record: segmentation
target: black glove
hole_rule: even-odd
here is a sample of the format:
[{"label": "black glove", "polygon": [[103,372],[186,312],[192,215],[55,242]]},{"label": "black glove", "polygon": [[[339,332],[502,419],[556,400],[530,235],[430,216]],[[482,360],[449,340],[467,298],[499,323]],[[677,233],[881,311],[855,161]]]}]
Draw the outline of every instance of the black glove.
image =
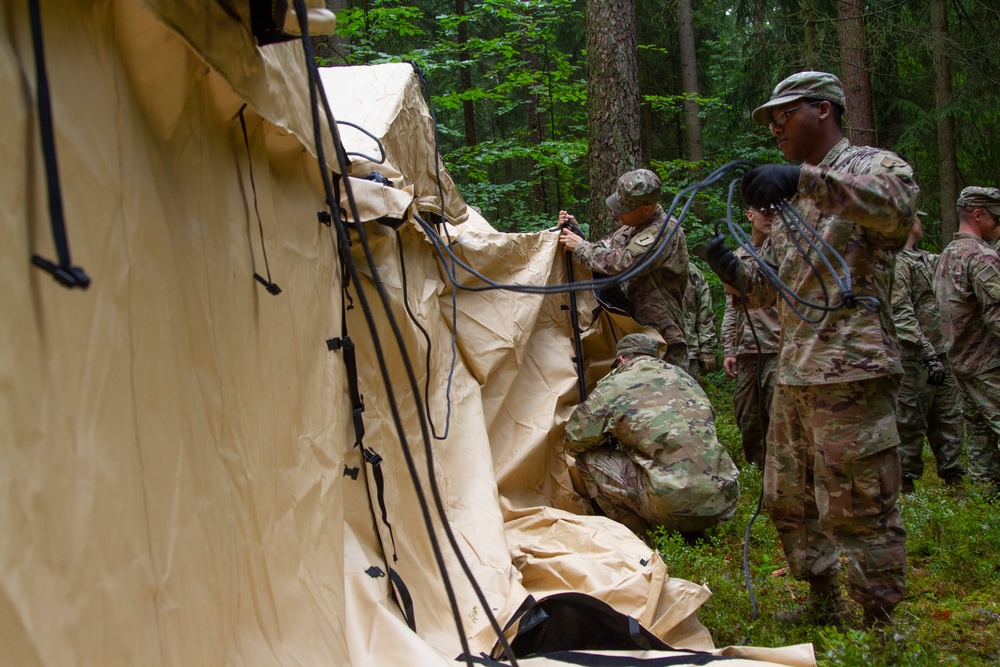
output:
[{"label": "black glove", "polygon": [[936,356],[932,356],[922,360],[921,363],[927,367],[928,374],[927,379],[928,385],[935,386],[939,386],[944,383],[946,376],[946,368],[940,359]]},{"label": "black glove", "polygon": [[738,277],[737,269],[739,261],[732,250],[726,245],[725,236],[720,233],[716,233],[705,247],[705,255],[708,265],[719,277],[723,282],[733,286],[737,284]]},{"label": "black glove", "polygon": [[742,177],[741,184],[741,192],[744,200],[749,206],[759,209],[765,209],[791,197],[797,193],[800,174],[800,167],[774,164],[765,164],[753,168]]}]

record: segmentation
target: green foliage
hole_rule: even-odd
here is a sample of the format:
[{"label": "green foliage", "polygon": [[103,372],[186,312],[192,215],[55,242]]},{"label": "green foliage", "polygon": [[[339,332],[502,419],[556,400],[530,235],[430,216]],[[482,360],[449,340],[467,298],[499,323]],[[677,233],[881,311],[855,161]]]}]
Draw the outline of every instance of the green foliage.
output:
[{"label": "green foliage", "polygon": [[[570,0],[541,0],[529,4],[514,0],[466,1],[464,14],[441,11],[454,3],[409,3],[374,0],[355,4],[339,14],[339,33],[351,40],[347,49],[351,62],[415,61],[427,75],[437,119],[442,157],[468,202],[479,207],[496,227],[513,231],[529,231],[552,226],[560,208],[586,208],[586,86],[581,36],[584,23],[579,1]],[[475,142],[466,134],[470,121],[475,126]],[[461,75],[467,75],[471,85],[462,85]],[[472,104],[473,116],[466,117],[468,103]],[[459,40],[460,29],[467,31],[464,41]]]},{"label": "green foliage", "polygon": [[[349,42],[338,50],[353,64],[414,60],[427,75],[432,103],[438,115],[442,155],[464,195],[498,228],[525,231],[554,220],[559,209],[570,209],[585,223],[588,203],[585,0],[465,0],[462,14],[455,12],[456,3],[421,0],[349,0],[339,15],[338,33]],[[675,2],[635,2],[643,123],[643,163],[659,172],[668,191],[676,193],[728,161],[782,162],[769,133],[749,120],[750,111],[768,97],[775,82],[808,65],[840,74],[837,1],[812,0],[808,3],[705,0],[694,5],[699,95],[682,93]],[[921,207],[930,213],[924,228],[929,246],[941,246],[937,120],[946,114],[956,118],[960,186],[975,183],[996,184],[1000,173],[1000,92],[995,73],[1000,67],[1000,18],[990,3],[950,3],[951,23],[945,46],[953,66],[952,101],[940,112],[934,109],[934,71],[926,0],[904,3],[875,0],[865,5],[878,144],[896,151],[913,164],[923,192]],[[701,193],[685,221],[686,234],[696,250],[709,238],[717,220],[725,215],[725,187]],[[683,100],[696,99],[700,105],[705,159],[690,162],[685,145]],[[813,51],[807,54],[804,7],[812,7]],[[470,105],[475,137],[468,134]]]}]

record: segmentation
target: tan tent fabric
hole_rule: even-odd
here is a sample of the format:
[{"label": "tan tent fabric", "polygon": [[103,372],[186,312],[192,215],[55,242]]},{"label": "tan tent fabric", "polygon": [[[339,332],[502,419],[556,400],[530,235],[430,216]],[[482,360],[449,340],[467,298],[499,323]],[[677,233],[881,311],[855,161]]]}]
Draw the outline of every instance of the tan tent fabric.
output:
[{"label": "tan tent fabric", "polygon": [[[189,44],[192,50],[232,87],[233,92],[250,103],[258,113],[276,125],[291,132],[307,147],[315,153],[312,121],[302,48],[298,40],[257,47],[251,31],[249,2],[206,2],[199,0],[144,0],[157,19],[177,33],[169,38],[174,41],[178,35]],[[138,59],[144,66],[134,74],[144,78],[146,85],[158,87],[160,95],[184,93],[183,79],[178,81],[161,43],[152,36],[163,34],[162,27],[154,28],[147,25],[150,17],[135,21],[136,13],[121,21],[113,12],[101,18],[95,9],[94,20],[104,20],[115,27],[115,38],[125,41],[130,59]],[[331,31],[335,23],[324,11],[312,10],[310,14],[311,34],[319,34],[316,29]],[[339,172],[329,132],[324,131],[325,150],[329,168]],[[95,3],[100,9],[124,3]],[[47,16],[44,21],[47,30],[56,23]]]},{"label": "tan tent fabric", "polygon": [[[393,157],[389,165],[379,165],[361,156],[353,156],[352,174],[359,177],[377,169],[398,187],[413,186],[419,212],[439,214],[441,206],[441,189],[444,193],[446,219],[454,225],[465,223],[470,214],[434,148],[434,129],[413,66],[400,63],[366,67],[321,68],[321,77],[336,118],[340,121],[349,121],[362,127],[384,145],[384,150]],[[339,128],[346,150],[377,160],[381,158],[378,144],[365,134],[353,127],[343,125]]]},{"label": "tan tent fabric", "polygon": [[[0,662],[15,665],[451,665],[461,647],[374,357],[376,341],[382,346],[419,477],[427,489],[427,463],[415,409],[425,375],[425,340],[402,306],[404,276],[407,302],[432,341],[429,409],[442,440],[429,441],[449,525],[493,612],[504,624],[527,595],[573,589],[599,596],[679,645],[707,646],[711,641],[693,614],[706,589],[668,577],[663,562],[617,524],[584,515],[559,446],[559,429],[576,399],[564,296],[541,297],[492,292],[460,292],[450,421],[445,401],[451,344],[451,292],[426,236],[409,220],[396,232],[372,220],[402,217],[437,197],[424,170],[436,160],[430,145],[402,147],[394,131],[425,138],[429,123],[411,79],[396,94],[410,112],[388,122],[384,144],[409,156],[386,167],[400,180],[392,191],[360,180],[371,167],[356,159],[348,179],[377,262],[351,290],[350,333],[358,345],[368,448],[382,455],[388,526],[378,512],[372,469],[355,446],[343,353],[326,348],[342,332],[341,271],[334,231],[316,221],[325,201],[314,156],[305,78],[295,44],[253,48],[244,21],[229,18],[221,3],[45,0],[42,5],[60,175],[72,257],[94,280],[88,291],[65,289],[29,262],[33,253],[54,259],[35,107],[34,64],[25,6],[7,2],[0,13],[0,97],[2,166],[0,172],[2,315],[0,319],[0,498]],[[553,235],[505,235],[493,232],[446,181],[445,203],[460,254],[482,270],[508,282],[553,282],[565,279]],[[435,517],[435,526],[471,649],[489,651],[496,638]],[[421,386],[412,392],[373,285],[381,276]],[[413,633],[389,584],[391,566],[413,596]],[[751,654],[782,665],[812,664],[810,649]],[[588,337],[596,379],[609,336],[597,325]],[[378,335],[373,338],[361,313],[359,288],[373,304]],[[269,270],[282,292],[274,297],[252,278]],[[245,102],[248,149],[236,115]],[[390,89],[377,71],[367,87]],[[360,263],[364,254],[356,237],[350,251]],[[417,118],[420,135],[397,118]]]}]

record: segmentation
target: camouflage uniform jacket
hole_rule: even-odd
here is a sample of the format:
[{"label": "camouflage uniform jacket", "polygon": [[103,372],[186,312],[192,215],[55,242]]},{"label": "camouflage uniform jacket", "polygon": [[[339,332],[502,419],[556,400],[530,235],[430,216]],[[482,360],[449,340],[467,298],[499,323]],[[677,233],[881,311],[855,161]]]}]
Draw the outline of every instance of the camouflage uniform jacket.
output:
[{"label": "camouflage uniform jacket", "polygon": [[[875,296],[881,304],[876,314],[859,307],[827,312],[816,325],[800,319],[783,299],[778,304],[782,338],[777,383],[788,385],[813,385],[848,382],[902,373],[889,299],[892,277],[893,256],[903,245],[913,221],[919,189],[913,179],[912,168],[896,154],[876,148],[851,146],[845,137],[833,147],[818,166],[802,165],[797,194],[790,202],[806,222],[842,256],[851,272],[853,293],[857,296]],[[796,248],[796,242],[804,244],[777,219],[762,247],[761,256],[793,291],[813,303],[824,303],[822,284]],[[777,293],[755,262],[741,259],[739,267],[751,307],[768,307],[777,303]],[[842,298],[815,252],[810,250],[810,260],[825,276],[832,304]],[[823,313],[805,308],[806,315],[814,319]]]},{"label": "camouflage uniform jacket", "polygon": [[892,310],[897,336],[900,343],[902,359],[923,359],[943,353],[945,349],[939,310],[933,284],[933,274],[937,264],[938,256],[919,249],[904,249],[896,256],[892,297]]},{"label": "camouflage uniform jacket", "polygon": [[[736,357],[741,355],[758,354],[757,344],[754,339],[754,332],[760,344],[759,354],[778,353],[780,324],[776,307],[749,310],[749,322],[748,322],[739,298],[733,295],[727,295],[722,327],[722,342],[725,357]],[[739,257],[746,257],[750,254],[741,247],[734,252]],[[759,252],[760,248],[755,246],[755,250]],[[750,322],[754,326],[751,332]]]},{"label": "camouflage uniform jacket", "polygon": [[[629,305],[630,314],[639,323],[656,329],[667,343],[686,343],[682,303],[687,281],[688,254],[683,229],[676,226],[676,219],[671,219],[670,223],[676,230],[669,242],[655,261],[640,274],[620,285]],[[666,222],[666,213],[659,206],[650,221],[638,227],[623,226],[610,236],[595,243],[581,242],[574,252],[574,260],[595,271],[611,275],[621,273],[637,262],[646,251],[651,249],[661,226]],[[671,232],[669,227],[664,233],[664,238]]]},{"label": "camouflage uniform jacket", "polygon": [[941,254],[935,274],[935,284],[941,316],[942,330],[949,360],[957,378],[969,378],[1000,366],[1000,257],[989,243],[972,234],[959,232]]},{"label": "camouflage uniform jacket", "polygon": [[700,355],[714,355],[717,344],[717,339],[715,323],[715,316],[712,306],[711,294],[709,286],[702,272],[692,261],[688,263],[688,280],[683,302],[684,310],[684,320],[689,358],[696,359]]},{"label": "camouflage uniform jacket", "polygon": [[577,407],[568,421],[564,442],[567,452],[575,456],[585,451],[614,443],[646,472],[650,486],[671,511],[697,516],[711,516],[720,514],[735,506],[738,496],[738,472],[726,449],[717,441],[713,409],[703,389],[681,369],[660,359],[644,355],[635,357],[601,379],[586,401]]}]

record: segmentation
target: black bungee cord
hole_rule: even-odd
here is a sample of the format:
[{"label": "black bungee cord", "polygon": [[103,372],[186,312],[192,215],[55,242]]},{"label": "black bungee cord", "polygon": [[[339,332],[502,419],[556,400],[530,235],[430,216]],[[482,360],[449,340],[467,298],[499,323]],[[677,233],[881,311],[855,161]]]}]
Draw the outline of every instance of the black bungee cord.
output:
[{"label": "black bungee cord", "polygon": [[362,133],[374,141],[382,157],[377,159],[360,152],[346,152],[346,156],[354,156],[363,158],[375,164],[384,164],[386,157],[385,149],[381,141],[372,132],[358,124],[349,121],[337,120],[336,124],[351,127]]},{"label": "black bungee cord", "polygon": [[[819,324],[829,312],[860,307],[872,313],[876,313],[881,304],[876,296],[856,296],[852,290],[851,271],[843,257],[819,232],[804,220],[798,210],[786,201],[781,201],[776,204],[777,217],[787,229],[791,241],[818,281],[824,297],[823,303],[812,302],[801,296],[781,280],[775,268],[765,262],[749,241],[749,236],[734,220],[732,214],[734,189],[739,180],[735,180],[730,183],[725,222],[730,233],[741,247],[750,255],[764,276],[795,314],[803,321],[812,324]],[[817,255],[841,294],[841,301],[831,305],[829,292],[822,274],[810,258],[812,251]],[[807,308],[820,311],[820,315],[815,318],[809,317],[797,306],[796,302]],[[839,265],[843,277],[837,274],[831,259]],[[800,239],[804,240],[808,248],[803,247]]]},{"label": "black bungee cord", "polygon": [[[604,278],[547,285],[528,285],[499,283],[480,273],[456,256],[449,245],[429,223],[415,213],[414,218],[433,244],[443,264],[445,272],[451,282],[459,289],[475,292],[480,291],[500,290],[531,294],[551,294],[600,289],[626,281],[643,272],[661,256],[682,224],[696,196],[700,191],[721,181],[732,171],[753,166],[745,161],[734,161],[721,166],[705,179],[678,192],[665,212],[668,223],[661,226],[651,244],[652,250],[643,254],[641,258],[624,271]],[[466,285],[460,283],[454,270],[449,270],[446,258],[483,283],[482,285]],[[674,222],[670,223],[681,200],[687,196]]]},{"label": "black bungee cord", "polygon": [[[434,172],[439,202],[439,217],[450,246],[452,240],[448,227],[445,206],[445,196],[440,176],[439,141],[436,118],[428,83],[425,74],[415,61],[408,61],[421,84],[423,93],[426,97],[426,101],[432,124]],[[428,408],[428,418],[435,439],[442,440],[446,439],[450,430],[451,400],[452,383],[457,361],[458,308],[457,303],[458,288],[454,281],[451,281],[452,324],[451,329],[451,353],[449,373],[445,391],[446,409],[446,416],[444,433],[438,436]],[[427,356],[427,381],[425,385],[425,391],[429,390],[430,362],[430,340],[427,336],[428,351]],[[425,398],[425,402],[429,404],[429,393]],[[402,258],[402,248],[400,248],[400,258]],[[453,262],[451,271],[455,271]]]},{"label": "black bungee cord", "polygon": [[[379,276],[375,260],[362,224],[354,224],[354,229],[358,233],[372,277],[402,357],[413,398],[416,403],[432,495],[440,522],[455,556],[484,609],[486,615],[512,667],[517,665],[515,656],[480,587],[460,550],[447,517],[437,484],[426,418],[414,372],[400,329],[391,311],[389,296]],[[353,278],[378,361],[394,423],[428,535],[449,601],[466,664],[473,667],[473,661],[457,601],[435,532],[429,509],[408,444],[370,304],[360,284],[358,271],[349,253],[342,253],[349,275]],[[327,204],[334,220],[340,249],[349,247],[350,240],[333,187],[326,161],[320,124],[318,102],[322,105],[335,150],[340,173],[346,175],[348,169],[347,160],[325,92],[321,96],[322,85],[308,32],[306,0],[293,0],[301,34],[308,78],[315,147]],[[351,213],[355,222],[360,219],[349,181],[345,175],[344,184]]]},{"label": "black bungee cord", "polygon": [[403,250],[402,239],[397,229],[395,234],[398,251],[398,260],[400,264],[400,268],[402,299],[406,313],[413,324],[421,333],[426,345],[425,362],[424,402],[427,409],[427,418],[433,438],[437,440],[446,440],[450,430],[450,420],[452,407],[450,398],[457,357],[456,341],[457,321],[457,307],[455,303],[456,291],[452,286],[453,302],[452,316],[453,320],[451,340],[452,344],[451,360],[446,387],[446,414],[444,431],[439,436],[430,409],[430,382],[431,372],[432,342],[428,331],[419,321],[410,306],[408,295],[408,284],[406,274],[405,254]]}]

